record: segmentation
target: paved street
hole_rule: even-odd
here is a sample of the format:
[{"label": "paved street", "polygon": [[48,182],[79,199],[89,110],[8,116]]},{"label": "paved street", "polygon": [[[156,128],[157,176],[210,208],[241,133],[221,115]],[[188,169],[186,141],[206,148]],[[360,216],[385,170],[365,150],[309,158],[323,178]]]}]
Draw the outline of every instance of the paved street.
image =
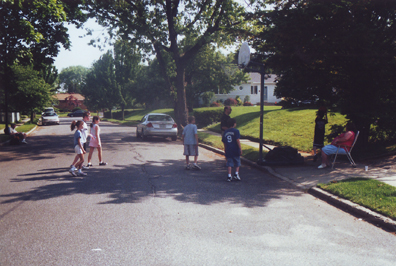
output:
[{"label": "paved street", "polygon": [[396,239],[394,235],[363,221],[295,188],[289,183],[247,166],[241,168],[241,182],[226,182],[225,159],[221,156],[201,148],[199,160],[202,171],[185,170],[182,142],[156,138],[144,142],[135,138],[135,128],[101,122],[101,126],[104,160],[108,162],[108,166],[99,166],[96,150],[93,159],[94,166],[83,179],[73,177],[66,171],[74,158],[73,139],[70,129],[71,118],[62,118],[60,126],[40,127],[28,137],[28,145],[0,146],[0,265],[239,265],[396,265],[396,256],[394,250]]}]

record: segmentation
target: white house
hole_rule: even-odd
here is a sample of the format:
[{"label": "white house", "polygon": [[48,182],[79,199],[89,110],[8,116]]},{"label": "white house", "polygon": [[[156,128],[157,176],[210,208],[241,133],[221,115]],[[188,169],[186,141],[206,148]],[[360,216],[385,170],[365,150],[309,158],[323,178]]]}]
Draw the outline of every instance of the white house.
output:
[{"label": "white house", "polygon": [[[233,90],[227,94],[215,94],[213,101],[221,100],[225,100],[229,98],[235,99],[236,96],[239,96],[242,101],[244,101],[245,97],[248,96],[250,97],[250,102],[253,104],[260,104],[261,77],[261,74],[257,73],[250,73],[250,80],[246,83],[235,86]],[[265,74],[264,91],[264,103],[276,103],[281,101],[281,99],[274,96],[274,92],[276,85],[276,80],[275,82],[277,76],[274,74]]]}]

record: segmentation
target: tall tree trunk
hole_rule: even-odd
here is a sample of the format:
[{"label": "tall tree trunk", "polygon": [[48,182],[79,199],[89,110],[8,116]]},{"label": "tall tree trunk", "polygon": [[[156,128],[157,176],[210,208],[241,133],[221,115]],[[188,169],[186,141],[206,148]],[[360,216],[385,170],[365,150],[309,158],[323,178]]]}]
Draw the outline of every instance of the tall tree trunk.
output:
[{"label": "tall tree trunk", "polygon": [[176,83],[177,93],[177,116],[179,131],[186,125],[187,125],[188,117],[188,112],[186,100],[185,79],[185,70],[182,64],[179,63],[177,67]]}]

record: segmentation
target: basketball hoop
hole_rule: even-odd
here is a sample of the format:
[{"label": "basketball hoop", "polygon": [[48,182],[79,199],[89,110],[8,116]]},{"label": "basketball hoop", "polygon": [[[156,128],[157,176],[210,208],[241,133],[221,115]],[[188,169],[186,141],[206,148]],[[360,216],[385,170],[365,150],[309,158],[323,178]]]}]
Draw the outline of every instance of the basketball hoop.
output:
[{"label": "basketball hoop", "polygon": [[247,67],[250,61],[250,48],[247,42],[244,42],[241,46],[241,47],[238,54],[238,67],[241,69],[243,69]]}]

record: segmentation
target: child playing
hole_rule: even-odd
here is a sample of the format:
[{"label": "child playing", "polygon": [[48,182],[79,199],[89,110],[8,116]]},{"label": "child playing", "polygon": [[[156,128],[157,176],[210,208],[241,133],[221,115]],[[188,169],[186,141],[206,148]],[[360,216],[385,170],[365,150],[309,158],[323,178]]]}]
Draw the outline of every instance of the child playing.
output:
[{"label": "child playing", "polygon": [[68,171],[74,176],[85,176],[87,174],[81,171],[84,160],[84,155],[86,152],[84,148],[83,147],[82,138],[83,122],[84,121],[73,121],[71,124],[71,128],[72,132],[76,127],[77,129],[74,135],[74,148],[79,160],[75,165],[78,170],[78,171],[77,175],[76,175],[75,170],[71,169]]},{"label": "child playing", "polygon": [[317,112],[317,116],[315,120],[315,128],[313,145],[314,157],[313,161],[316,162],[318,157],[318,156],[316,151],[318,147],[319,149],[323,148],[324,144],[325,125],[328,123],[327,112],[327,111],[326,107],[322,106]]},{"label": "child playing", "polygon": [[[87,132],[88,130],[88,128],[86,122],[88,122],[90,119],[90,113],[91,112],[87,111],[83,113],[83,117],[82,124],[83,122],[83,127],[81,131],[81,142],[85,151],[87,150],[87,146],[86,144],[88,135],[89,136],[91,136],[92,135]],[[79,157],[80,156],[76,155],[74,160],[70,167],[69,173],[70,172],[72,172],[77,170],[77,168],[75,166],[76,162],[78,161]],[[89,169],[89,167],[84,165],[83,164],[82,169]]]},{"label": "child playing", "polygon": [[[224,133],[222,140],[224,144],[224,149],[227,162],[228,172],[228,176],[227,180],[228,182],[232,181],[232,178],[240,181],[241,179],[239,175],[239,169],[241,164],[240,157],[242,155],[242,151],[240,141],[240,132],[236,128],[236,121],[234,118],[230,118],[227,123],[228,128]],[[233,167],[235,167],[235,173],[233,178],[231,173]]]},{"label": "child playing", "polygon": [[[195,124],[195,116],[192,116],[188,117],[188,124],[186,127],[184,127],[182,134],[182,139],[184,146],[184,153],[183,153],[186,157],[186,170],[194,169],[199,170],[202,168],[197,165],[198,154],[198,140],[197,127]],[[189,160],[189,156],[194,156],[194,164],[190,167]]]},{"label": "child playing", "polygon": [[101,166],[107,165],[107,163],[102,161],[102,151],[100,135],[100,129],[99,125],[100,119],[98,116],[94,116],[93,119],[90,132],[92,137],[91,138],[89,144],[90,149],[88,158],[88,162],[87,166],[90,167],[92,166],[91,160],[94,149],[97,148],[98,152],[99,164]]}]

